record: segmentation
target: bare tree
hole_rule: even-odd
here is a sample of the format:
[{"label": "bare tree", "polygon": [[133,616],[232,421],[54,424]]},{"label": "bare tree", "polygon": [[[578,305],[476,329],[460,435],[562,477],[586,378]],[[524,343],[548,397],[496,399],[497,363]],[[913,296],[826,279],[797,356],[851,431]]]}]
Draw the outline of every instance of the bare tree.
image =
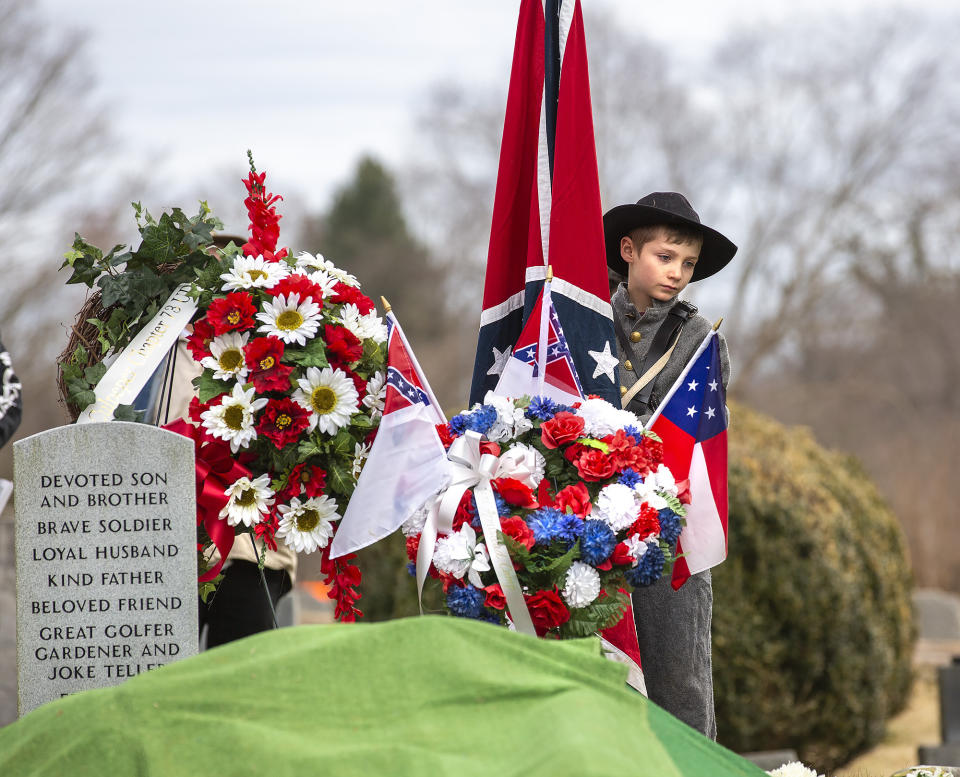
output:
[{"label": "bare tree", "polygon": [[[62,252],[69,243],[59,227],[64,213],[80,198],[89,197],[90,185],[109,138],[101,112],[93,98],[93,80],[86,65],[83,39],[79,33],[54,30],[29,0],[0,0],[0,246],[0,274],[4,299],[0,305],[0,328],[15,359],[26,397],[21,435],[57,422],[53,360],[65,341],[58,320],[71,318],[82,296],[76,289],[66,290],[56,275]],[[9,445],[1,469],[9,471]]]}]

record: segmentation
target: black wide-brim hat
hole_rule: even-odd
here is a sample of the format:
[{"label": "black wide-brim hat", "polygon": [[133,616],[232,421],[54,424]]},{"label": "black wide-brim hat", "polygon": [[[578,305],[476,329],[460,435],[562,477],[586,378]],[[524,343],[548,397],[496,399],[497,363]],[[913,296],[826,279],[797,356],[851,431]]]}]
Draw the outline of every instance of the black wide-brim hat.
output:
[{"label": "black wide-brim hat", "polygon": [[719,232],[701,223],[699,216],[684,196],[675,192],[655,192],[642,198],[635,204],[620,205],[609,210],[603,218],[607,265],[626,279],[628,272],[627,263],[621,258],[620,245],[622,237],[639,227],[658,225],[675,225],[694,229],[702,235],[702,248],[690,282],[698,281],[716,273],[728,264],[737,251],[737,246]]}]

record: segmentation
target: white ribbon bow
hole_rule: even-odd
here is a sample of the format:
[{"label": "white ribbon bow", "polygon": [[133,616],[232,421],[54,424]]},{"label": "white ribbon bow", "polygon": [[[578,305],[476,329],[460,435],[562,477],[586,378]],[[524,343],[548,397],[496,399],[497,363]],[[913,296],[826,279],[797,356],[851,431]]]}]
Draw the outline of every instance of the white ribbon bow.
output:
[{"label": "white ribbon bow", "polygon": [[438,533],[451,534],[455,513],[465,491],[473,487],[482,529],[493,567],[505,597],[509,614],[517,631],[535,636],[536,632],[525,603],[520,585],[506,546],[499,539],[500,522],[490,481],[495,478],[508,477],[517,479],[532,487],[532,470],[527,466],[526,457],[510,456],[510,451],[502,457],[480,452],[481,435],[470,430],[454,441],[447,454],[451,481],[446,491],[430,504],[428,516],[422,530],[417,559],[418,596],[422,596],[422,589],[431,563]]}]

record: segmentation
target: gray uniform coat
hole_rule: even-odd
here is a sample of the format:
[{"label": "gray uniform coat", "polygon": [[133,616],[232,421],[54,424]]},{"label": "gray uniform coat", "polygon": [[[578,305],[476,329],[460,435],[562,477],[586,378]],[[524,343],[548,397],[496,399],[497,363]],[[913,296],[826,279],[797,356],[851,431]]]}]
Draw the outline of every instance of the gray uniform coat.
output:
[{"label": "gray uniform coat", "polygon": [[[712,584],[709,570],[692,576],[677,592],[673,590],[668,576],[648,587],[635,589],[632,599],[645,681],[650,699],[706,736],[716,739],[711,656]],[[625,284],[621,284],[611,299],[619,350],[621,383],[626,390],[636,383],[654,336],[677,300],[655,301],[642,314],[629,298]],[[644,405],[636,398],[626,407],[646,422],[673,385],[711,327],[711,323],[699,315],[693,315],[685,324],[670,359],[654,380],[649,404]],[[726,388],[730,372],[728,351],[724,338],[720,336],[722,382]]]}]

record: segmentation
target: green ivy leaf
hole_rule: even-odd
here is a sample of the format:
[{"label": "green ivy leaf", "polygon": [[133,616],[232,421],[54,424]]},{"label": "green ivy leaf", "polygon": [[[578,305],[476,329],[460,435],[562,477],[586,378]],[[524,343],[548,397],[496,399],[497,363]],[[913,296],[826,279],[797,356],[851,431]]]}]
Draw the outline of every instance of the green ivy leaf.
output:
[{"label": "green ivy leaf", "polygon": [[205,403],[217,396],[227,391],[229,387],[225,382],[213,377],[213,371],[209,369],[205,369],[200,375],[193,379],[192,383],[196,387],[198,394],[198,398],[201,403]]},{"label": "green ivy leaf", "polygon": [[132,405],[120,404],[115,409],[113,415],[113,419],[120,421],[143,422],[145,411],[135,409]]},{"label": "green ivy leaf", "polygon": [[106,365],[102,362],[87,367],[84,371],[84,379],[90,384],[95,386],[100,381],[107,370]]}]

